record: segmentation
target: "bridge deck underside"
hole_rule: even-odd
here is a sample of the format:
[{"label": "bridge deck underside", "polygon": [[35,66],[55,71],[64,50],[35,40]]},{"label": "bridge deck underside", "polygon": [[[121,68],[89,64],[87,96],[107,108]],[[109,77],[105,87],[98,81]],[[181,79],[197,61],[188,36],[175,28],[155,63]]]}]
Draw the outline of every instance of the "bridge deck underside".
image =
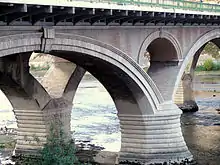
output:
[{"label": "bridge deck underside", "polygon": [[55,6],[37,5],[16,4],[0,3],[0,25],[63,25],[89,25],[87,26],[96,25],[100,25],[104,26],[109,25],[138,25],[150,25],[148,24],[157,25],[161,24],[166,25],[170,24],[177,25],[181,24],[184,25],[195,25],[193,24],[201,25],[220,25],[220,16],[208,15],[187,14],[179,13],[153,12],[143,11],[125,10],[103,9],[72,7]]}]

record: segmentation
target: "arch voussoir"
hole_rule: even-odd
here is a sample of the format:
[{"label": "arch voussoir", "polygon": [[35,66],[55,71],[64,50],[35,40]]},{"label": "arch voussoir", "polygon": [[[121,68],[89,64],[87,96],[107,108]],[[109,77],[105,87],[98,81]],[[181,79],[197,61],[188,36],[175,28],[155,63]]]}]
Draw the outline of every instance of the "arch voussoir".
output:
[{"label": "arch voussoir", "polygon": [[171,42],[175,49],[177,54],[177,60],[179,59],[180,61],[183,57],[182,50],[180,44],[176,38],[170,33],[164,30],[160,30],[156,31],[148,35],[142,43],[139,50],[138,55],[137,61],[140,65],[141,61],[144,61],[144,54],[146,51],[146,50],[148,47],[154,40],[162,38],[166,39]]},{"label": "arch voussoir", "polygon": [[[220,38],[220,29],[215,29],[207,32],[195,41],[189,49],[184,56],[185,57],[177,76],[177,81],[176,79],[175,87],[176,87],[173,93],[173,98],[177,90],[179,84],[186,68],[189,62],[193,60],[193,62],[191,68],[191,74],[192,74],[194,70],[199,56],[203,48],[208,42],[213,40],[216,39]],[[197,59],[196,57],[197,55]]]}]

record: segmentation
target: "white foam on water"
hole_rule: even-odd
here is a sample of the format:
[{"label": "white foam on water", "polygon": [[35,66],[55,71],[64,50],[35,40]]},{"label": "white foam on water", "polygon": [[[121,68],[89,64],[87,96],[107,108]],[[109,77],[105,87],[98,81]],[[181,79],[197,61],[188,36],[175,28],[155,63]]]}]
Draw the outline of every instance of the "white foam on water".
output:
[{"label": "white foam on water", "polygon": [[0,127],[8,126],[6,127],[11,128],[17,128],[17,125],[16,120],[14,114],[11,110],[0,110]]},{"label": "white foam on water", "polygon": [[2,91],[0,89],[0,110],[11,110],[12,112],[12,108],[13,109],[11,104],[8,99]]},{"label": "white foam on water", "polygon": [[109,123],[110,121],[107,117],[99,116],[84,116],[84,117],[74,121],[71,122],[73,122],[73,126],[80,125],[96,124],[99,123],[103,124],[105,123]]},{"label": "white foam on water", "polygon": [[105,148],[104,150],[107,151],[118,152],[120,150],[121,144],[121,133],[119,132],[115,132],[117,133],[107,134],[98,134],[94,136],[93,135],[93,140],[90,142],[92,143]]}]

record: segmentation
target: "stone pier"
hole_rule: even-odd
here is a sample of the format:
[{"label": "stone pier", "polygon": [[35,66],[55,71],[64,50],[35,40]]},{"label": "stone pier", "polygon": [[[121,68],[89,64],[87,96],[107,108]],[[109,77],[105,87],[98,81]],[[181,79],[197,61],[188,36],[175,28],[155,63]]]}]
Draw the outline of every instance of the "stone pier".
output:
[{"label": "stone pier", "polygon": [[174,101],[183,112],[193,112],[198,111],[199,108],[198,107],[195,101],[193,90],[193,76],[192,78],[191,74],[185,74],[184,72],[184,74],[181,81],[174,98]]},{"label": "stone pier", "polygon": [[[54,90],[56,86],[55,84],[50,84],[51,80],[47,85],[51,88],[48,93],[43,86],[29,73],[29,67],[28,65],[30,54],[27,53],[22,55],[16,55],[0,59],[1,63],[0,68],[0,87],[3,92],[11,103],[17,122],[17,133],[16,154],[29,154],[37,151],[43,147],[47,140],[47,138],[50,133],[50,128],[51,124],[60,124],[67,136],[67,138],[70,137],[70,124],[72,107],[72,103],[71,98],[67,98],[67,95],[64,94],[65,88],[68,87],[69,80],[75,68],[73,64],[69,65],[63,64],[72,68],[71,72],[67,72],[68,68],[67,70],[58,72],[60,69],[53,69],[58,73],[52,72],[52,75],[56,77],[49,76],[55,83],[59,83],[57,90]],[[62,81],[64,77],[61,72],[67,73],[66,80]]]}]

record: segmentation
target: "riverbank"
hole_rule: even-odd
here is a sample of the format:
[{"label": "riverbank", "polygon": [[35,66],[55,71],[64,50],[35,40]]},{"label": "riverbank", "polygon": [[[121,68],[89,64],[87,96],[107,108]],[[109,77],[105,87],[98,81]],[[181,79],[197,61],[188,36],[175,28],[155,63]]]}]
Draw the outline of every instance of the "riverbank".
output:
[{"label": "riverbank", "polygon": [[220,74],[220,70],[218,71],[195,71],[195,75],[198,76],[208,75],[209,76],[217,76],[215,75],[219,76]]},{"label": "riverbank", "polygon": [[2,132],[1,131],[0,138],[0,165],[13,165],[16,163],[11,160],[11,156],[13,155],[14,147],[15,149],[16,139],[16,135],[14,130],[13,132],[11,128],[9,133],[9,131],[5,132],[6,131]]},{"label": "riverbank", "polygon": [[197,99],[197,103],[199,106],[199,111],[194,113],[186,113],[182,115],[181,120],[183,136],[190,151],[193,154],[194,158],[198,164],[199,165],[219,165],[220,159],[219,154],[220,156],[220,142],[219,144],[220,136],[220,116],[218,111],[219,105],[218,101],[220,98],[218,98],[218,100],[212,102],[210,97],[210,99],[204,100]]}]

